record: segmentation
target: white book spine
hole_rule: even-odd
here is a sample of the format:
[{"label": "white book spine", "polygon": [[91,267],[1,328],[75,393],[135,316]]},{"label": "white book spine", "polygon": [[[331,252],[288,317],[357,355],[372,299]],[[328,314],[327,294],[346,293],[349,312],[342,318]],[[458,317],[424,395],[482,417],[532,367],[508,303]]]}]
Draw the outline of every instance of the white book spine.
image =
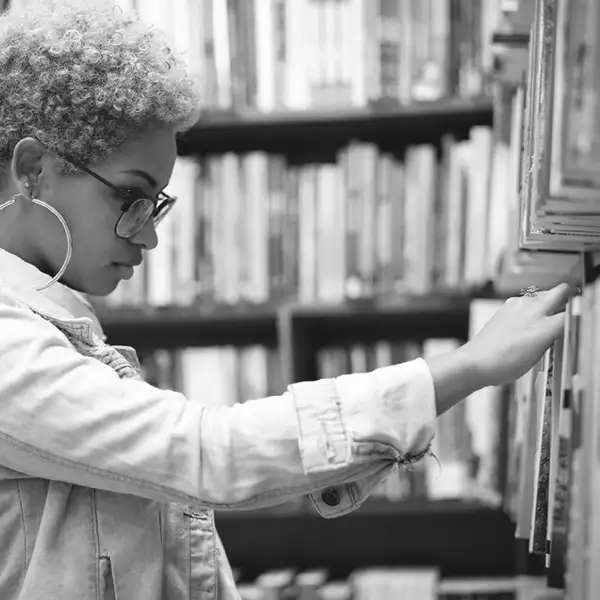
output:
[{"label": "white book spine", "polygon": [[460,151],[461,145],[455,143],[449,148],[448,165],[448,186],[446,196],[442,199],[447,203],[446,220],[446,227],[447,231],[444,274],[444,284],[451,288],[458,288],[460,280],[461,242],[462,230],[461,226],[462,216],[462,208],[461,204],[463,190],[461,168]]},{"label": "white book spine", "polygon": [[478,285],[484,281],[487,258],[488,216],[489,208],[489,188],[492,136],[491,131],[488,127],[476,126],[471,129],[471,138],[473,146],[472,160],[470,164],[470,179],[467,218],[465,268],[465,276],[467,284]]},{"label": "white book spine", "polygon": [[362,228],[359,239],[359,253],[358,257],[359,271],[362,280],[364,293],[369,297],[373,292],[373,284],[375,276],[375,231],[377,184],[376,174],[377,170],[378,154],[378,148],[373,144],[359,144],[356,156],[358,163],[356,167],[361,179],[358,183],[360,191],[360,201],[362,208]]},{"label": "white book spine", "polygon": [[268,223],[269,219],[267,198],[268,194],[268,156],[262,152],[252,152],[243,159],[246,186],[246,212],[249,230],[247,250],[249,274],[248,281],[248,287],[243,295],[252,302],[258,303],[267,302],[269,293],[268,242]]},{"label": "white book spine", "polygon": [[366,106],[368,100],[366,67],[367,55],[366,47],[367,41],[364,0],[349,0],[347,11],[347,25],[344,50],[346,58],[345,62],[346,66],[345,76],[351,81],[351,92],[352,104],[358,107]]},{"label": "white book spine", "polygon": [[483,274],[486,279],[493,279],[499,271],[502,257],[506,250],[506,241],[509,236],[509,220],[507,195],[511,192],[508,188],[510,182],[508,178],[509,172],[509,148],[502,142],[497,142],[494,146],[493,160],[491,168],[491,178],[489,208],[487,229],[488,233],[487,240],[487,262]]},{"label": "white book spine", "polygon": [[318,185],[317,201],[318,205],[317,210],[318,218],[317,222],[318,274],[318,299],[323,302],[339,302],[343,300],[343,272],[341,273],[344,258],[340,258],[344,251],[343,237],[339,234],[344,232],[344,228],[339,226],[340,221],[343,221],[339,199],[340,179],[340,169],[335,165],[323,164],[318,167],[317,175]]},{"label": "white book spine", "polygon": [[317,240],[316,229],[317,225],[316,210],[316,169],[315,165],[302,166],[300,173],[299,204],[299,301],[309,303],[316,301],[316,262]]},{"label": "white book spine", "polygon": [[219,108],[226,109],[232,107],[231,62],[229,39],[228,17],[227,8],[227,0],[205,0],[213,2],[213,32],[216,72],[217,78],[217,104]]},{"label": "white book spine", "polygon": [[308,71],[314,64],[314,56],[312,52],[314,45],[313,41],[306,35],[312,30],[304,28],[302,24],[308,22],[308,0],[286,0],[286,29],[285,33],[286,41],[285,85],[284,96],[284,103],[287,109],[294,110],[304,110],[310,107],[310,92],[308,76]]},{"label": "white book spine", "polygon": [[272,2],[264,0],[258,0],[254,3],[256,32],[255,40],[257,67],[257,108],[262,111],[269,112],[275,108],[275,72],[274,23],[273,6]]},{"label": "white book spine", "polygon": [[195,192],[195,185],[198,175],[198,163],[192,158],[180,157],[176,160],[171,180],[168,187],[168,192],[179,198],[167,219],[173,223],[176,234],[173,240],[175,259],[172,264],[174,293],[173,298],[174,304],[187,305],[193,302],[195,294],[195,248],[194,244],[195,228],[194,210]]},{"label": "white book spine", "polygon": [[225,270],[225,262],[220,258],[226,256],[224,240],[225,240],[225,202],[223,194],[223,158],[220,156],[214,156],[209,158],[209,180],[207,183],[210,189],[210,197],[212,201],[209,208],[210,214],[209,219],[212,225],[211,248],[211,256],[215,257],[214,264],[214,298],[217,303],[225,302],[225,289],[226,285]]},{"label": "white book spine", "polygon": [[239,289],[240,279],[241,252],[240,243],[240,204],[239,155],[229,152],[223,156],[222,200],[224,205],[223,221],[223,249],[222,260],[225,264],[224,299],[225,304],[236,304],[240,299]]}]

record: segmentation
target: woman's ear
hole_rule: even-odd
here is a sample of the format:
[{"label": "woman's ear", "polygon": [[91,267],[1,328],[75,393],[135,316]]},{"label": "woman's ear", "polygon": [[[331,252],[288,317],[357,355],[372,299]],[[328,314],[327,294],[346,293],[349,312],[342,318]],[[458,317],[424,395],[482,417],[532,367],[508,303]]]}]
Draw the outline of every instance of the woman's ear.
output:
[{"label": "woman's ear", "polygon": [[38,183],[38,178],[42,170],[42,159],[46,152],[46,150],[40,142],[31,137],[27,137],[20,140],[16,145],[13,151],[11,166],[11,172],[14,183],[20,192],[28,195],[34,191]]}]

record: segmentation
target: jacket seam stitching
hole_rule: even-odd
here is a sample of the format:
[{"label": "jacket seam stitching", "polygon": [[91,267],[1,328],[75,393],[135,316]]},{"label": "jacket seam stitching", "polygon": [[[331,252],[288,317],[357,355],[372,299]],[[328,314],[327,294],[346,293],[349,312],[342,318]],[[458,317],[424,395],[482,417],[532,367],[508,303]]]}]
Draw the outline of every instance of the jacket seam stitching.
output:
[{"label": "jacket seam stitching", "polygon": [[213,576],[214,580],[213,591],[213,597],[215,600],[219,597],[218,590],[218,585],[219,579],[217,574],[219,569],[218,556],[217,548],[216,527],[214,517],[214,513],[211,517],[211,528],[213,559]]},{"label": "jacket seam stitching", "polygon": [[101,600],[100,575],[100,546],[98,526],[96,519],[96,511],[95,492],[93,489],[89,489],[90,507],[90,524],[92,535],[92,542],[94,545],[94,553],[95,557],[94,561],[95,577],[96,596],[98,600]]},{"label": "jacket seam stitching", "polygon": [[23,501],[20,481],[17,481],[17,493],[19,501],[20,507],[20,513],[23,531],[24,556],[23,569],[23,581],[27,571],[27,540],[26,525],[24,515],[24,506]]}]

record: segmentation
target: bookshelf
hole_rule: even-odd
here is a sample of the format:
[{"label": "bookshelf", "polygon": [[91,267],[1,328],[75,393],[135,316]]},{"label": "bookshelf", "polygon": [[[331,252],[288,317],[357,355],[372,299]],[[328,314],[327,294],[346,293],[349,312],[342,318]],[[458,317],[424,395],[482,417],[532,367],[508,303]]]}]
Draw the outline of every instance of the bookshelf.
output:
[{"label": "bookshelf", "polygon": [[235,345],[261,344],[272,347],[277,345],[277,309],[271,306],[245,307],[217,307],[209,309],[190,306],[192,307],[159,307],[104,309],[99,310],[99,318],[111,343],[132,345],[141,349],[165,348],[169,349],[188,346]]},{"label": "bookshelf", "polygon": [[493,113],[492,104],[488,97],[476,100],[450,99],[420,103],[402,107],[396,106],[365,109],[348,109],[312,111],[291,111],[272,113],[247,112],[236,115],[230,112],[208,114],[202,117],[196,125],[178,137],[178,153],[183,156],[259,150],[282,154],[292,161],[303,162],[307,160],[327,160],[334,151],[352,139],[376,142],[382,150],[398,152],[409,144],[428,143],[439,145],[442,133],[455,135],[457,139],[464,139],[473,125],[492,125]]}]

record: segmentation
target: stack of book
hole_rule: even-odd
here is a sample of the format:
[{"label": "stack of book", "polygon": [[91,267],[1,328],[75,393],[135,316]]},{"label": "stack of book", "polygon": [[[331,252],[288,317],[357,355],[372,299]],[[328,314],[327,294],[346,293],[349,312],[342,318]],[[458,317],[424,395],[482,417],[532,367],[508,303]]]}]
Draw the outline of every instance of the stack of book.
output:
[{"label": "stack of book", "polygon": [[245,111],[303,110],[309,108],[340,106],[364,106],[377,101],[407,102],[453,96],[473,97],[485,93],[492,66],[489,38],[501,15],[499,3],[475,0],[269,0],[182,0],[174,4],[156,0],[118,0],[124,8],[137,10],[141,17],[167,32],[175,49],[183,55],[203,94],[202,104],[205,109]]},{"label": "stack of book", "polygon": [[520,100],[523,112],[521,175],[521,243],[523,247],[562,250],[576,250],[597,245],[600,232],[600,210],[598,200],[600,192],[600,120],[596,100],[600,84],[598,73],[600,65],[597,37],[600,10],[596,2],[585,0],[570,2],[555,0],[536,0],[534,22],[530,35],[528,76],[525,95]]},{"label": "stack of book", "polygon": [[143,353],[140,358],[146,381],[160,388],[180,391],[191,401],[195,401],[210,405],[229,406],[256,398],[282,394],[284,390],[283,372],[278,350],[258,345],[240,347],[228,346],[215,346],[192,348],[170,351],[159,349]]},{"label": "stack of book", "polygon": [[[505,18],[499,31],[493,35],[494,69],[493,95],[494,101],[494,137],[497,150],[507,157],[503,192],[505,207],[509,214],[509,226],[502,234],[505,240],[505,250],[500,268],[494,280],[494,287],[499,293],[507,295],[533,284],[546,289],[571,276],[577,269],[578,255],[556,252],[563,246],[556,241],[566,241],[565,236],[549,233],[548,225],[541,222],[545,219],[544,194],[533,183],[544,171],[544,177],[555,171],[547,166],[550,158],[547,142],[542,143],[543,123],[548,123],[548,108],[554,101],[553,92],[545,91],[543,96],[546,102],[545,108],[535,104],[534,95],[541,79],[552,73],[554,68],[548,59],[535,54],[536,45],[545,39],[547,44],[558,42],[553,34],[541,38],[537,33],[540,24],[539,3],[520,0],[508,3]],[[575,237],[567,245],[571,249],[583,238]],[[562,103],[562,95],[555,102]],[[537,25],[532,28],[535,16]],[[534,154],[534,139],[537,149]],[[557,52],[563,52],[557,45]],[[558,54],[552,54],[558,60]]]}]

